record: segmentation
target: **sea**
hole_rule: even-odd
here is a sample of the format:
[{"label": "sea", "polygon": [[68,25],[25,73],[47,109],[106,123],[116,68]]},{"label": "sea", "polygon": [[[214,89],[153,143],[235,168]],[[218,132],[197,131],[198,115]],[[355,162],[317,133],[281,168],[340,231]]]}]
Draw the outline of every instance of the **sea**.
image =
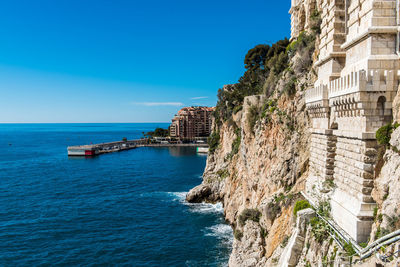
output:
[{"label": "sea", "polygon": [[197,154],[195,148],[141,148],[102,155],[92,158],[67,157],[67,146],[87,144],[140,138],[143,132],[151,131],[158,127],[169,127],[164,123],[127,124],[0,124],[0,266],[227,266],[233,240],[231,227],[224,222],[222,204],[190,204],[185,202],[185,195],[192,188],[201,183],[207,155]]}]

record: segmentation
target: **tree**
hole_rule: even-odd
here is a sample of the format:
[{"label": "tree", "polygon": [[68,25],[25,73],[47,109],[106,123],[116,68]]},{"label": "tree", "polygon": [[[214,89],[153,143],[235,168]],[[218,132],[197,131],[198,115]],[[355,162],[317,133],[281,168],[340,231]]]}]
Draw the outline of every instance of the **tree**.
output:
[{"label": "tree", "polygon": [[266,45],[260,44],[249,50],[245,57],[244,64],[245,64],[245,68],[249,70],[264,69],[264,65],[266,57],[270,49],[270,45]]},{"label": "tree", "polygon": [[143,133],[143,135],[150,138],[155,137],[168,137],[169,135],[169,131],[170,130],[161,128],[157,128],[153,131],[147,132],[148,133]]}]

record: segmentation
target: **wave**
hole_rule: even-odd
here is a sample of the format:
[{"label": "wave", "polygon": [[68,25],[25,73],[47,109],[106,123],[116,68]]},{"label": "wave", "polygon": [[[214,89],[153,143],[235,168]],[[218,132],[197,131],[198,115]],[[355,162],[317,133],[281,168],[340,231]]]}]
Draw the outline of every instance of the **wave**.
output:
[{"label": "wave", "polygon": [[[203,266],[207,265],[224,266],[228,266],[229,254],[226,254],[226,249],[232,249],[234,239],[233,235],[233,231],[230,225],[223,223],[217,223],[217,224],[207,227],[201,230],[204,234],[206,236],[214,238],[218,240],[217,248],[222,251],[216,253],[216,255],[214,255],[215,259],[212,263],[208,262],[202,262],[190,260],[186,261],[185,265],[189,267],[194,266]],[[178,201],[182,204],[188,207],[189,212],[199,214],[212,214],[219,215],[222,219],[223,213],[223,207],[221,203],[214,204],[206,203],[190,203],[186,202],[186,198],[187,192],[166,192],[171,197],[173,201]]]},{"label": "wave", "polygon": [[206,229],[209,233],[206,234],[206,236],[224,237],[229,235],[230,237],[232,234],[232,228],[227,224],[221,224],[223,223],[215,225],[206,228]]},{"label": "wave", "polygon": [[172,197],[174,201],[185,202],[186,196],[188,192],[166,192],[166,194]]},{"label": "wave", "polygon": [[210,213],[215,214],[223,214],[223,207],[221,203],[214,204],[204,203],[185,203],[186,205],[190,207],[190,212],[204,214]]},{"label": "wave", "polygon": [[221,223],[221,224],[214,225],[210,227],[204,228],[205,236],[217,237],[216,238],[220,240],[225,244],[232,244],[233,242],[233,231],[230,225]]},{"label": "wave", "polygon": [[174,201],[178,201],[184,205],[188,206],[190,208],[189,211],[194,213],[207,214],[205,213],[219,214],[223,214],[223,207],[221,203],[214,204],[208,203],[190,203],[186,202],[186,196],[188,192],[165,192],[174,199],[172,200]]}]

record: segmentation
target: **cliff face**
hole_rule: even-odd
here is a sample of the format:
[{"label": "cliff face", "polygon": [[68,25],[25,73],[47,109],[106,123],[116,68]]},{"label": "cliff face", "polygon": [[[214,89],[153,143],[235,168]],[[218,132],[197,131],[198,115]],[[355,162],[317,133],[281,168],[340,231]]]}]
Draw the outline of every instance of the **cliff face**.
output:
[{"label": "cliff face", "polygon": [[[218,129],[220,137],[219,144],[215,152],[209,154],[202,184],[191,191],[186,198],[190,201],[219,201],[223,202],[226,220],[234,227],[235,237],[232,254],[229,262],[230,266],[265,266],[266,262],[270,266],[278,264],[279,256],[288,240],[295,221],[293,217],[293,204],[300,197],[298,193],[302,188],[304,180],[307,174],[309,141],[308,125],[309,121],[305,111],[304,92],[301,88],[306,88],[313,80],[313,74],[306,73],[299,77],[296,87],[297,93],[291,96],[279,93],[279,86],[276,94],[268,98],[261,95],[245,97],[242,110],[233,115],[232,119],[222,124]],[[237,153],[233,151],[238,146]]]},{"label": "cliff face", "polygon": [[383,156],[383,164],[379,174],[376,178],[372,195],[377,204],[377,207],[374,213],[374,223],[371,234],[370,240],[374,240],[397,229],[400,229],[400,190],[399,192],[400,184],[400,128],[397,128],[391,135],[390,145],[386,150]]}]

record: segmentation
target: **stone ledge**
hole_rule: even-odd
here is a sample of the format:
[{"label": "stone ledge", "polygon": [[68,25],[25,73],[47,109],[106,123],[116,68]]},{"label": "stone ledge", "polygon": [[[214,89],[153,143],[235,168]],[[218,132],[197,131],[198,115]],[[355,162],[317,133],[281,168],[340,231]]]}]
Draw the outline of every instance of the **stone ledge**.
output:
[{"label": "stone ledge", "polygon": [[348,41],[341,45],[341,49],[345,49],[344,50],[354,45],[365,38],[367,38],[369,34],[378,33],[389,33],[396,34],[398,31],[398,27],[396,26],[377,26],[375,27],[371,27],[366,30],[366,31],[361,33],[351,40]]},{"label": "stone ledge", "polygon": [[375,132],[359,132],[349,131],[337,130],[333,130],[333,134],[336,136],[341,137],[345,137],[358,139],[365,140],[374,140],[376,139],[375,134]]},{"label": "stone ledge", "polygon": [[327,135],[331,135],[333,131],[334,130],[328,129],[321,129],[311,128],[310,127],[311,133],[318,134]]}]

